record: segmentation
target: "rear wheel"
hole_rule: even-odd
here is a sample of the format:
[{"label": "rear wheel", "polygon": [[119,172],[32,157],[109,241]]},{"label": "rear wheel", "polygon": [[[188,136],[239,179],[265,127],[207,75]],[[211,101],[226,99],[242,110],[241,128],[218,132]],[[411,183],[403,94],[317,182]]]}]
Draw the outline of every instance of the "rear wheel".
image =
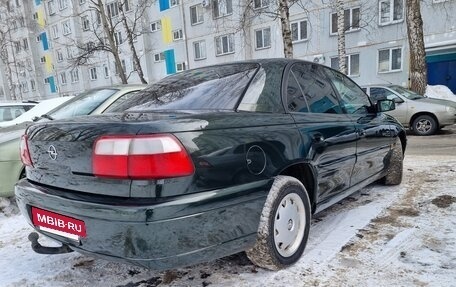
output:
[{"label": "rear wheel", "polygon": [[438,129],[437,123],[435,119],[433,117],[426,115],[421,115],[416,118],[413,122],[412,127],[413,127],[413,131],[416,135],[425,136],[434,134]]},{"label": "rear wheel", "polygon": [[286,267],[296,262],[301,256],[304,250],[308,237],[311,217],[310,210],[310,201],[305,188],[301,182],[295,178],[287,176],[277,176],[269,193],[261,214],[256,243],[253,248],[246,251],[247,256],[254,264],[267,269],[276,270]]},{"label": "rear wheel", "polygon": [[401,141],[398,138],[397,141],[394,146],[392,150],[392,154],[390,160],[387,172],[387,174],[384,178],[384,184],[387,185],[398,185],[401,183],[403,175],[403,153]]}]

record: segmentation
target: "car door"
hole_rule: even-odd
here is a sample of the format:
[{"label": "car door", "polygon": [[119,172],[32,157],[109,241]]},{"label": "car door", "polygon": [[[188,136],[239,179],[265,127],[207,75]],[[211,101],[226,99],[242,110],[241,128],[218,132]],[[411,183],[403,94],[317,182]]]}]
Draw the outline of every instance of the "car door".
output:
[{"label": "car door", "polygon": [[407,115],[408,107],[407,102],[392,91],[390,89],[382,87],[370,87],[370,92],[369,94],[374,101],[381,99],[389,99],[395,101],[396,106],[395,110],[387,112],[390,115],[396,118],[399,122],[403,124],[408,125],[407,119]]},{"label": "car door", "polygon": [[318,203],[328,200],[334,195],[347,189],[350,185],[350,178],[356,159],[356,141],[355,126],[348,116],[343,112],[335,92],[321,69],[320,65],[309,63],[294,63],[287,74],[286,91],[286,105],[288,110],[293,117],[301,135],[303,144],[300,150],[302,161],[311,163],[315,170],[318,189]]},{"label": "car door", "polygon": [[372,105],[367,95],[350,79],[341,73],[330,69],[325,69],[340,98],[342,109],[353,122],[355,126],[357,134],[356,147],[356,160],[355,167],[352,174],[351,181],[352,186],[369,178],[373,178],[385,169],[386,158],[390,150],[393,139],[393,127],[386,119],[384,114],[376,112],[376,108]]}]

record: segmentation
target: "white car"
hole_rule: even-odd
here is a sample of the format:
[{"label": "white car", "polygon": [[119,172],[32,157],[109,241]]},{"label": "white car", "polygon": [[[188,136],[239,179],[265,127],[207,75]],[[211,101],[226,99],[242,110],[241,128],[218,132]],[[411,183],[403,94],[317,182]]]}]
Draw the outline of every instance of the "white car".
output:
[{"label": "white car", "polygon": [[67,101],[74,97],[72,96],[68,96],[64,97],[60,97],[44,100],[39,103],[30,109],[14,119],[8,121],[4,121],[0,122],[0,127],[5,127],[15,125],[23,122],[32,121],[36,117],[38,117],[46,113]]},{"label": "white car", "polygon": [[34,107],[37,103],[35,102],[1,102],[0,105],[0,123],[13,120],[22,114]]}]

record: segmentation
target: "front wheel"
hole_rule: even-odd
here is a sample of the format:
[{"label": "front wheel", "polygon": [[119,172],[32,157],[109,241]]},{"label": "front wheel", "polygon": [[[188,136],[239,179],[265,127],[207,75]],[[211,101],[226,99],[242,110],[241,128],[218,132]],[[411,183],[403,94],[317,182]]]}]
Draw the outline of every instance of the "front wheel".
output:
[{"label": "front wheel", "polygon": [[309,232],[311,216],[310,200],[305,188],[301,182],[295,178],[287,176],[277,176],[269,193],[261,214],[260,222],[257,234],[257,239],[253,248],[246,251],[247,256],[255,265],[272,270],[277,270],[283,268],[292,264],[299,260],[303,252],[307,242]]},{"label": "front wheel", "polygon": [[435,133],[438,129],[437,123],[435,119],[433,117],[426,115],[421,115],[416,118],[413,122],[412,127],[413,127],[413,131],[416,135],[423,136],[431,135]]},{"label": "front wheel", "polygon": [[401,142],[398,138],[391,152],[391,156],[390,158],[386,176],[384,178],[384,184],[387,185],[398,185],[402,182],[403,174],[403,160],[404,158],[403,151]]}]

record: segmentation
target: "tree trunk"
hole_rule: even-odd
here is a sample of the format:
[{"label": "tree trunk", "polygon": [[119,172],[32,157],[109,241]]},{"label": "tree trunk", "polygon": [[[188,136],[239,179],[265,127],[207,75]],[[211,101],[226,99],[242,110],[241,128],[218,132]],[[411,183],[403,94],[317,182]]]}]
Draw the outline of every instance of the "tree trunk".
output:
[{"label": "tree trunk", "polygon": [[425,94],[427,83],[427,69],[425,59],[425,50],[423,32],[423,22],[420,10],[420,0],[406,0],[406,18],[408,37],[409,44],[410,64],[409,76],[410,80],[410,89],[421,95]]},{"label": "tree trunk", "polygon": [[123,69],[119,54],[119,52],[118,48],[114,39],[114,28],[110,24],[107,17],[106,12],[104,8],[102,0],[97,0],[97,4],[101,18],[104,31],[106,34],[111,50],[111,52],[114,58],[115,62],[116,70],[118,73],[121,80],[122,84],[127,84],[128,82],[125,72]]},{"label": "tree trunk", "polygon": [[281,23],[283,41],[284,49],[284,54],[285,58],[293,58],[293,47],[290,26],[289,15],[289,11],[288,0],[279,0],[279,12]]},{"label": "tree trunk", "polygon": [[346,61],[345,38],[345,32],[344,13],[344,9],[343,0],[336,0],[337,23],[338,43],[338,53],[339,67],[339,71],[345,74],[348,74],[347,64]]},{"label": "tree trunk", "polygon": [[143,71],[140,62],[133,40],[133,32],[130,28],[129,26],[126,18],[125,13],[122,8],[122,22],[127,34],[128,43],[133,57],[133,64],[137,72],[140,79],[141,83],[146,84],[147,84],[147,81],[145,80]]}]

